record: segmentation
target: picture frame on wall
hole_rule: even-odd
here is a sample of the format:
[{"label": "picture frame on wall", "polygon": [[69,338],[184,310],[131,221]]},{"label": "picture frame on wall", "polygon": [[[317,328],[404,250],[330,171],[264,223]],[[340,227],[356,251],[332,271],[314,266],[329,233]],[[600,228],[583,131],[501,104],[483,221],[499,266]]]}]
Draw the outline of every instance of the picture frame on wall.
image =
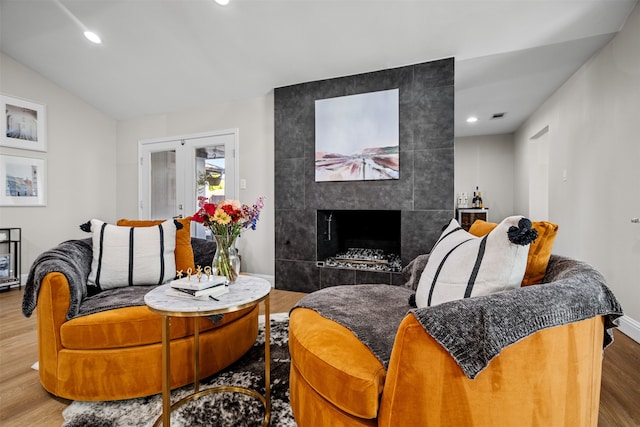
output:
[{"label": "picture frame on wall", "polygon": [[46,123],[46,107],[41,104],[1,94],[0,99],[3,116],[0,122],[0,146],[36,151],[47,152]]},{"label": "picture frame on wall", "polygon": [[0,155],[0,206],[46,206],[46,179],[47,175],[45,159],[8,155]]},{"label": "picture frame on wall", "polygon": [[316,100],[315,105],[315,182],[335,181],[399,180],[399,88],[387,90]]}]

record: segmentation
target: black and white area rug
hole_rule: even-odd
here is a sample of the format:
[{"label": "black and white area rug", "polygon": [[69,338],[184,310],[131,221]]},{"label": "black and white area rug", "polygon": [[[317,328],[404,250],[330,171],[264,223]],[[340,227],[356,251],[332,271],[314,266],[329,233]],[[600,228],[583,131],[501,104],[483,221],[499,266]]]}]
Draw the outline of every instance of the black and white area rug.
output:
[{"label": "black and white area rug", "polygon": [[[207,395],[187,403],[173,411],[171,417],[171,427],[209,426],[222,427],[232,426],[237,427],[261,426],[264,415],[264,408],[257,399],[238,393],[217,393]],[[64,427],[151,427],[161,413],[162,403],[161,393],[150,397],[107,402],[87,402],[75,401],[63,411]],[[271,334],[271,426],[284,427],[296,427],[289,403],[289,380],[290,358],[288,348],[288,314],[270,315]],[[242,358],[219,373],[202,381],[200,386],[200,390],[222,385],[233,385],[252,388],[264,396],[264,317],[260,316],[259,336],[254,345]],[[172,391],[172,403],[193,392],[193,386],[189,385]]]}]

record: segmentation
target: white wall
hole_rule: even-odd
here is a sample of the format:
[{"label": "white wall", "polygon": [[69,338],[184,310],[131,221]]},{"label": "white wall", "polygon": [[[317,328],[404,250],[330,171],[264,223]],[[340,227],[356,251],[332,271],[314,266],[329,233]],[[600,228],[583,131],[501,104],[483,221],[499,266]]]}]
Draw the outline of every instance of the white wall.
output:
[{"label": "white wall", "polygon": [[[515,134],[516,187],[515,198],[516,211],[526,212],[528,208],[528,170],[527,147],[532,136],[549,125],[550,160],[549,165],[549,219],[559,224],[559,232],[554,247],[554,252],[587,261],[595,266],[605,277],[610,287],[622,304],[626,315],[640,321],[640,225],[630,223],[631,217],[640,217],[640,141],[639,137],[640,89],[640,6],[636,6],[620,33],[606,46],[577,71]],[[566,170],[566,180],[562,177]]]},{"label": "white wall", "polygon": [[274,216],[274,167],[273,92],[265,96],[221,105],[215,105],[184,111],[154,115],[118,122],[117,137],[117,217],[137,218],[137,191],[138,169],[137,157],[138,141],[142,139],[160,138],[236,128],[239,129],[238,143],[239,151],[239,177],[247,181],[247,189],[239,189],[239,198],[242,203],[252,204],[258,196],[263,195],[267,197],[257,229],[246,231],[238,242],[238,247],[242,256],[242,271],[267,275],[274,275],[274,249],[275,245]]},{"label": "white wall", "polygon": [[46,105],[48,151],[44,152],[30,151],[0,147],[0,154],[4,154],[47,159],[47,207],[0,207],[0,227],[22,227],[22,273],[26,274],[35,258],[44,251],[68,239],[90,237],[79,229],[79,225],[92,218],[102,218],[108,221],[114,220],[116,211],[115,163],[116,157],[116,122],[76,97],[0,52],[0,93]]},{"label": "white wall", "polygon": [[463,192],[468,194],[470,207],[474,188],[478,186],[483,198],[484,207],[489,208],[489,222],[499,222],[506,217],[520,213],[514,211],[514,202],[513,198],[514,190],[514,175],[513,162],[514,150],[512,133],[511,134],[495,135],[455,138],[455,179],[454,183],[456,198],[458,193]]}]

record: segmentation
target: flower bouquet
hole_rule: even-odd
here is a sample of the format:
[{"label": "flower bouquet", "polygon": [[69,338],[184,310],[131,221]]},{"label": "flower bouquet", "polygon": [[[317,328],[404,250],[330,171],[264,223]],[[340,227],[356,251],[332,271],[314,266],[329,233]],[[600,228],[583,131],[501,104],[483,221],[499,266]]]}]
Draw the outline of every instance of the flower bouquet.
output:
[{"label": "flower bouquet", "polygon": [[216,275],[223,275],[232,283],[237,279],[238,273],[236,265],[237,261],[236,251],[234,246],[236,238],[241,234],[243,230],[249,228],[255,231],[261,210],[264,206],[264,196],[260,196],[252,206],[242,204],[237,200],[225,200],[218,203],[210,203],[206,197],[198,196],[199,210],[192,216],[191,220],[202,224],[211,230],[217,245],[212,267]]}]

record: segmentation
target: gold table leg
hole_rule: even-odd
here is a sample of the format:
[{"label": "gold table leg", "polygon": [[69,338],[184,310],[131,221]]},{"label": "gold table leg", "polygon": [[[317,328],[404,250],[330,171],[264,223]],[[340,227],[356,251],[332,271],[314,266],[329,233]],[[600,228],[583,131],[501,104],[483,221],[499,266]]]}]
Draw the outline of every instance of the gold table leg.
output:
[{"label": "gold table leg", "polygon": [[270,422],[271,410],[270,385],[270,310],[270,295],[267,296],[264,301],[265,313],[265,417],[263,426],[268,426]]},{"label": "gold table leg", "polygon": [[194,317],[194,393],[199,393],[199,382],[200,360],[200,353],[199,330],[199,317]]},{"label": "gold table leg", "polygon": [[163,400],[162,421],[163,427],[170,427],[171,404],[170,373],[170,341],[169,337],[170,331],[170,320],[169,316],[165,315],[163,316],[162,331],[162,369],[163,373],[162,386],[163,390],[162,395]]}]

